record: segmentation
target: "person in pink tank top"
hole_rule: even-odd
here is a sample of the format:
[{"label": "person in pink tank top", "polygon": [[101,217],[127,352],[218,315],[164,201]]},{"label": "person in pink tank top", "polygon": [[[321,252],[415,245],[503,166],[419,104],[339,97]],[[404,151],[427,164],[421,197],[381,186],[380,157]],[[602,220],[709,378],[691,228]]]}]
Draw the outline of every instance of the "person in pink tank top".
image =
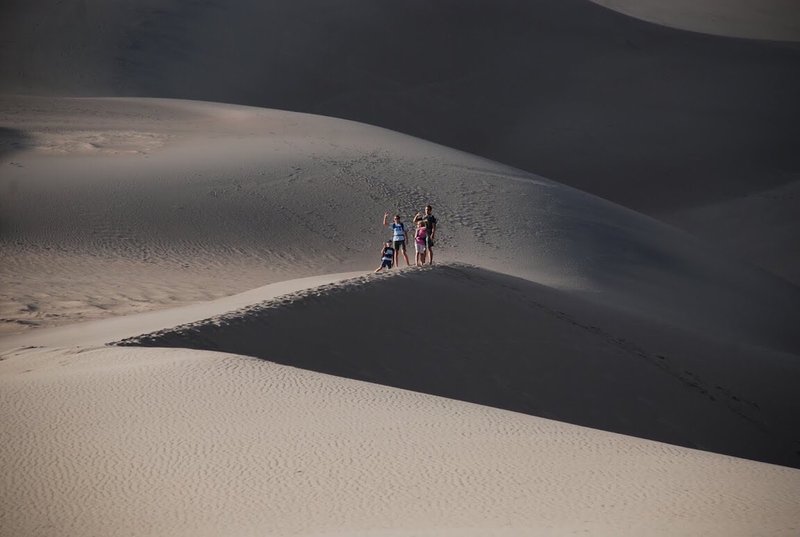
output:
[{"label": "person in pink tank top", "polygon": [[425,264],[426,254],[426,247],[428,235],[427,230],[423,222],[420,219],[417,223],[417,229],[415,237],[415,247],[416,253],[415,266],[421,266]]}]

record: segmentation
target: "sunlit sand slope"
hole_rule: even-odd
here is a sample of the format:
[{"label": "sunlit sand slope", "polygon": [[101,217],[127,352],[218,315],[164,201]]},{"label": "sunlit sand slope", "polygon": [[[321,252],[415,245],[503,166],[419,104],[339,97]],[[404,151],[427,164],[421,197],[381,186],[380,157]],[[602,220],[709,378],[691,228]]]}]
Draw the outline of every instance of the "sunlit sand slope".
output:
[{"label": "sunlit sand slope", "polygon": [[793,537],[798,526],[800,471],[656,443],[446,399],[324,375],[237,356],[180,349],[101,348],[36,350],[6,355],[0,363],[0,466],[5,486],[0,487],[0,522],[5,536],[84,537],[88,535],[177,536],[259,535],[462,536],[572,535],[579,531],[602,537],[699,535],[730,537],[762,535]]}]

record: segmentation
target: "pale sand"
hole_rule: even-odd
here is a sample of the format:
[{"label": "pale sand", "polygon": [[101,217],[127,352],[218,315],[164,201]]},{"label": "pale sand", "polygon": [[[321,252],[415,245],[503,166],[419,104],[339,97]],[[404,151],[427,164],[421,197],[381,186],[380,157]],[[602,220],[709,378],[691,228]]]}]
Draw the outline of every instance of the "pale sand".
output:
[{"label": "pale sand", "polygon": [[14,353],[0,363],[0,462],[5,484],[0,490],[0,525],[8,536],[179,535],[358,535],[406,536],[415,535],[571,535],[578,531],[598,536],[795,536],[800,526],[800,471],[650,442],[490,408],[310,372],[232,355],[175,349],[86,348]]},{"label": "pale sand", "polygon": [[0,338],[0,352],[20,347],[38,346],[59,347],[102,345],[170,327],[203,321],[216,316],[223,312],[232,312],[280,297],[313,288],[361,276],[364,272],[351,272],[309,277],[275,283],[215,300],[195,303],[181,307],[160,310],[144,313],[118,316],[111,318],[66,325],[44,331],[29,331]]},{"label": "pale sand", "polygon": [[795,423],[800,410],[797,388],[800,378],[797,354],[776,352],[729,342],[721,343],[578,298],[573,293],[552,289],[521,279],[463,265],[436,266],[431,269],[401,271],[390,277],[368,276],[331,284],[313,291],[294,293],[273,301],[127,340],[123,344],[212,350],[258,357],[296,367],[438,395],[665,442],[800,468],[800,436]]}]

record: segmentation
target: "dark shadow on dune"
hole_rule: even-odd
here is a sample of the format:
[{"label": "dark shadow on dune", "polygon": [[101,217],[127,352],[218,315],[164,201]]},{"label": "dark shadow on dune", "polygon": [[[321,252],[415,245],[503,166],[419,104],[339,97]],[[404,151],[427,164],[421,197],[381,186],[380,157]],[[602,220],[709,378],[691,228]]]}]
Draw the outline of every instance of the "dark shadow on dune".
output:
[{"label": "dark shadow on dune", "polygon": [[800,168],[800,153],[796,149],[796,127],[800,118],[800,44],[716,37],[671,29],[633,19],[583,0],[407,1],[401,2],[298,0],[289,2],[185,0],[114,3],[66,1],[57,5],[40,1],[19,2],[5,13],[6,54],[0,58],[0,90],[7,92],[188,98],[252,105],[342,117],[394,129],[529,170],[650,214],[767,189],[783,183]]},{"label": "dark shadow on dune", "polygon": [[[209,1],[201,8],[178,4],[173,10],[142,14],[142,23],[128,32],[129,44],[120,54],[129,61],[118,77],[142,94],[232,102],[335,116],[387,127],[523,168],[645,212],[740,195],[786,182],[786,171],[800,169],[800,153],[794,150],[794,135],[800,115],[800,45],[728,39],[669,29],[633,19],[582,0],[493,2],[490,9],[484,2],[437,2],[414,0],[392,5],[359,0],[342,9],[318,0],[305,0],[260,7],[241,1],[236,9]],[[241,31],[227,41],[224,51],[195,31],[213,22],[208,34],[219,28],[219,18]],[[258,30],[245,18],[256,15]],[[206,80],[210,63],[215,80]],[[237,51],[237,62],[228,61],[233,50]]]},{"label": "dark shadow on dune", "polygon": [[6,220],[7,208],[15,203],[19,190],[19,180],[11,174],[4,174],[3,168],[12,167],[24,167],[23,163],[13,161],[13,155],[31,147],[33,142],[31,137],[22,130],[4,127],[0,127],[0,237],[5,233],[8,224]]},{"label": "dark shadow on dune", "polygon": [[409,271],[390,278],[372,277],[347,285],[322,288],[214,319],[120,342],[124,345],[192,348],[242,354],[315,371],[407,389],[656,440],[800,468],[800,438],[792,422],[800,410],[796,390],[800,377],[793,355],[789,366],[785,355],[721,345],[592,306],[566,294],[522,280],[469,267],[443,265],[433,270]]},{"label": "dark shadow on dune", "polygon": [[0,158],[6,157],[11,153],[22,151],[31,147],[33,143],[32,138],[24,131],[6,127],[0,127]]}]

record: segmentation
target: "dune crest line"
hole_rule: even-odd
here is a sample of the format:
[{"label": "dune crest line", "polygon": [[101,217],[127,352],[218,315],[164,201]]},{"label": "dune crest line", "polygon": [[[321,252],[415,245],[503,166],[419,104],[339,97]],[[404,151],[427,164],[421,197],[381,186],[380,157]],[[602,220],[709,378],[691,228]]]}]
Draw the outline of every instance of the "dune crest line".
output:
[{"label": "dune crest line", "polygon": [[[301,291],[201,321],[119,341],[114,345],[187,348],[245,355],[328,374],[418,391],[666,442],[800,468],[800,440],[791,418],[800,410],[794,387],[800,379],[800,365],[790,356],[765,349],[739,347],[705,339],[664,324],[650,323],[529,281],[462,264],[448,264],[351,279]],[[759,363],[759,378],[751,380],[748,373],[754,363]],[[692,415],[692,426],[686,426],[685,416]]]}]

